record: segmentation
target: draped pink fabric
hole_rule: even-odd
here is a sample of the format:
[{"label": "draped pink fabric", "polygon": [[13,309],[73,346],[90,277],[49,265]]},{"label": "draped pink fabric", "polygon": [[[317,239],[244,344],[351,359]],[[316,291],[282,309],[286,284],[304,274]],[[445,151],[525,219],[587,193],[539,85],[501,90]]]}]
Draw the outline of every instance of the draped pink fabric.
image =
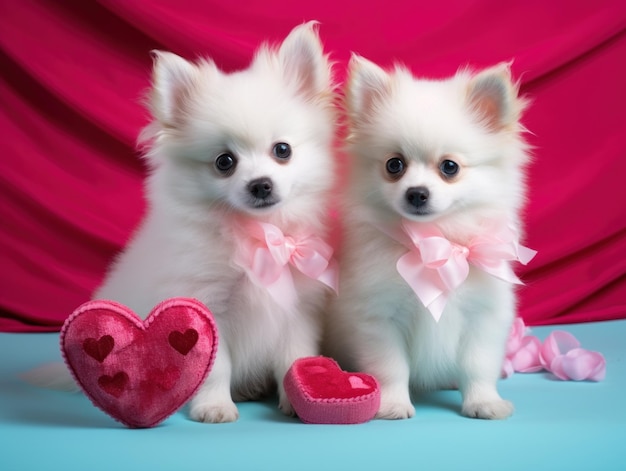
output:
[{"label": "draped pink fabric", "polygon": [[166,49],[190,58],[208,54],[226,71],[246,66],[254,49],[264,40],[280,41],[294,25],[314,18],[321,22],[320,32],[342,81],[351,50],[385,66],[400,60],[421,76],[441,77],[453,74],[459,66],[482,67],[513,59],[513,72],[533,102],[524,119],[535,156],[529,175],[530,189],[526,212],[527,234],[524,244],[539,251],[535,259],[517,272],[527,285],[520,290],[520,312],[527,324],[567,323],[626,317],[626,86],[626,4],[621,0],[591,2],[549,1],[406,1],[366,2],[353,0],[305,2],[282,0],[219,2],[182,0],[88,1],[3,0],[0,4],[0,215],[0,331],[56,331],[72,310],[88,299],[115,253],[122,247],[143,214],[142,180],[145,170],[134,144],[137,134],[148,118],[140,100],[149,83],[152,49]]}]

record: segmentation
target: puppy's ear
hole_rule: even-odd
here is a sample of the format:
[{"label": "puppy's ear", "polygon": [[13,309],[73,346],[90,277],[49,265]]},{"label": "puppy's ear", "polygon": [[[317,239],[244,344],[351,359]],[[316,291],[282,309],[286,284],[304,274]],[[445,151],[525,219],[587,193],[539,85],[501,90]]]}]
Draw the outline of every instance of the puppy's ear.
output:
[{"label": "puppy's ear", "polygon": [[155,50],[151,52],[154,59],[152,83],[153,82],[150,104],[154,117],[164,125],[173,127],[180,122],[190,91],[198,79],[198,67],[173,53]]},{"label": "puppy's ear", "polygon": [[496,66],[486,69],[471,78],[467,90],[467,102],[470,109],[484,124],[491,131],[498,132],[517,122],[523,107],[524,102],[518,99],[518,89],[517,84],[513,83],[511,78],[510,63],[502,63]]},{"label": "puppy's ear", "polygon": [[376,105],[379,100],[383,99],[391,93],[391,79],[390,75],[377,65],[360,56],[353,54],[349,64],[348,84],[346,93],[347,107],[352,116],[357,117],[370,113]]},{"label": "puppy's ear", "polygon": [[331,86],[332,81],[328,59],[324,53],[323,48],[317,29],[317,22],[311,21],[294,28],[285,39],[279,48],[278,56],[286,75],[299,83],[300,90],[306,94],[316,95],[327,91]]}]

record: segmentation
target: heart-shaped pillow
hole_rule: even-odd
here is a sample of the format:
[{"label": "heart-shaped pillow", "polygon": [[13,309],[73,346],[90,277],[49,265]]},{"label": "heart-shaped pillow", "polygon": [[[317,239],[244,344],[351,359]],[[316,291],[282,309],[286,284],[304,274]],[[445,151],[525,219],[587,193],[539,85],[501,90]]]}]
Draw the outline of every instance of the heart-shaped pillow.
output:
[{"label": "heart-shaped pillow", "polygon": [[217,350],[218,334],[212,313],[198,300],[184,298],[172,298],[157,305],[145,320],[140,319],[131,309],[115,302],[102,300],[90,301],[78,307],[65,322],[61,332],[60,343],[62,354],[76,381],[94,404],[115,419],[131,428],[152,427],[164,420],[186,403],[202,384],[212,367]]},{"label": "heart-shaped pillow", "polygon": [[371,420],[377,412],[380,405],[380,392],[378,384],[375,378],[363,373],[351,373],[341,370],[337,362],[332,359],[320,356],[297,359],[286,374],[283,382],[287,396],[300,419],[305,423],[326,424],[354,424],[361,423]]}]

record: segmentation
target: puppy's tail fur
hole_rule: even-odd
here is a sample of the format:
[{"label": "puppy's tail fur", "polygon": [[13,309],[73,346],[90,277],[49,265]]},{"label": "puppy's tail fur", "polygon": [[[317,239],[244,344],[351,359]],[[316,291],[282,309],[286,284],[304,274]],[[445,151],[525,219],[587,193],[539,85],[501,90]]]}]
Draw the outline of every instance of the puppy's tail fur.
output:
[{"label": "puppy's tail fur", "polygon": [[34,386],[53,390],[71,392],[78,392],[81,390],[72,375],[64,363],[57,362],[45,364],[28,371],[24,372],[19,375],[20,379]]}]

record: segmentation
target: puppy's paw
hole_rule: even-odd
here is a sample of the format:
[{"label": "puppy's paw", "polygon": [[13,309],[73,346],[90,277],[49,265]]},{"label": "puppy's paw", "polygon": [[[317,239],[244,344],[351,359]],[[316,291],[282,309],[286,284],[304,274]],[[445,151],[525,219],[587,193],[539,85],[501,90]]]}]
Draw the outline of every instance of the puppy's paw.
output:
[{"label": "puppy's paw", "polygon": [[410,403],[397,403],[389,402],[387,403],[381,403],[380,407],[375,417],[375,418],[380,419],[396,420],[401,419],[407,419],[413,417],[415,414],[415,410],[414,406]]},{"label": "puppy's paw", "polygon": [[289,401],[285,398],[281,398],[279,402],[279,408],[282,412],[284,414],[287,416],[292,417],[296,416],[295,409],[294,411],[293,407]]},{"label": "puppy's paw", "polygon": [[236,405],[232,402],[228,403],[192,403],[190,411],[190,415],[193,420],[206,423],[224,423],[233,422],[237,420],[239,416]]},{"label": "puppy's paw", "polygon": [[485,402],[473,402],[462,405],[462,414],[470,418],[491,419],[505,419],[512,415],[514,408],[513,404],[509,401],[501,399]]}]

